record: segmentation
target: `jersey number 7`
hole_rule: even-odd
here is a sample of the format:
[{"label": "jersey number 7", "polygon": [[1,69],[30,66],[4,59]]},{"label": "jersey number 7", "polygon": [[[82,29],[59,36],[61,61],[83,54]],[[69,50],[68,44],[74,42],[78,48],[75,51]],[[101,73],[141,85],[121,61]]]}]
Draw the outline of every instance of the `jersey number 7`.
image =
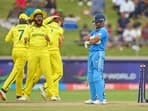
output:
[{"label": "jersey number 7", "polygon": [[20,41],[24,32],[24,30],[18,30],[19,32],[19,39]]}]

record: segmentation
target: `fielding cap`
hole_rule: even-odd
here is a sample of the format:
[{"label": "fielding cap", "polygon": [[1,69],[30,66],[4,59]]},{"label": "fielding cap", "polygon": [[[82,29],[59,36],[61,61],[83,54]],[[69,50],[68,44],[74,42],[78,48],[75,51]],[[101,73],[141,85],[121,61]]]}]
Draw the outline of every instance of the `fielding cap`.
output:
[{"label": "fielding cap", "polygon": [[29,18],[25,13],[21,13],[19,16],[19,20],[20,19],[28,20]]},{"label": "fielding cap", "polygon": [[40,14],[43,16],[44,19],[46,15],[45,14],[41,9],[38,9],[34,10],[34,11],[31,16],[32,20],[35,16],[35,15]]}]

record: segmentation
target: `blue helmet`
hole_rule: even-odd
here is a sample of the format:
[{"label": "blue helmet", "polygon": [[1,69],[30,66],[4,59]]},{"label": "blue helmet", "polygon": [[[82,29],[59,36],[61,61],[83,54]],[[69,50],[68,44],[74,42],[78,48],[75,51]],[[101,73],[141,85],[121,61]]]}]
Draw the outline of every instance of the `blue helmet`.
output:
[{"label": "blue helmet", "polygon": [[94,18],[93,22],[104,22],[105,20],[105,16],[103,14],[99,13],[100,14],[96,14]]}]

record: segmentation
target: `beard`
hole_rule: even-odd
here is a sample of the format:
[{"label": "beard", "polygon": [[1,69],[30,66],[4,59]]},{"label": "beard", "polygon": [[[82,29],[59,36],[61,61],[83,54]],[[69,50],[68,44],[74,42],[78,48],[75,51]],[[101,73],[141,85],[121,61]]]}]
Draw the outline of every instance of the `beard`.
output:
[{"label": "beard", "polygon": [[96,29],[98,29],[102,27],[103,26],[96,26]]},{"label": "beard", "polygon": [[34,21],[35,23],[38,27],[41,26],[42,26],[43,20],[36,20]]}]

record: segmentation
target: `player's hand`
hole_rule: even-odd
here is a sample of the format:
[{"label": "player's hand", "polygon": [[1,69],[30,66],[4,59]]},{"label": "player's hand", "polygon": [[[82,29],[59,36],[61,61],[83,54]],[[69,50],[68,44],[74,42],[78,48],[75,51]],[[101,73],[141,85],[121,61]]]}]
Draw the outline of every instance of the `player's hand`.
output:
[{"label": "player's hand", "polygon": [[90,35],[89,34],[83,37],[84,42],[85,41],[89,41],[90,39]]},{"label": "player's hand", "polygon": [[25,37],[24,39],[24,43],[27,44],[29,42],[29,38]]},{"label": "player's hand", "polygon": [[50,40],[48,36],[49,35],[45,35],[44,37],[46,41],[47,40],[49,43],[50,41]]},{"label": "player's hand", "polygon": [[87,48],[89,47],[87,46],[91,43],[89,41],[85,41],[84,43],[84,47]]},{"label": "player's hand", "polygon": [[56,18],[57,18],[61,17],[57,15],[55,15],[51,16],[51,18],[52,20]]}]

